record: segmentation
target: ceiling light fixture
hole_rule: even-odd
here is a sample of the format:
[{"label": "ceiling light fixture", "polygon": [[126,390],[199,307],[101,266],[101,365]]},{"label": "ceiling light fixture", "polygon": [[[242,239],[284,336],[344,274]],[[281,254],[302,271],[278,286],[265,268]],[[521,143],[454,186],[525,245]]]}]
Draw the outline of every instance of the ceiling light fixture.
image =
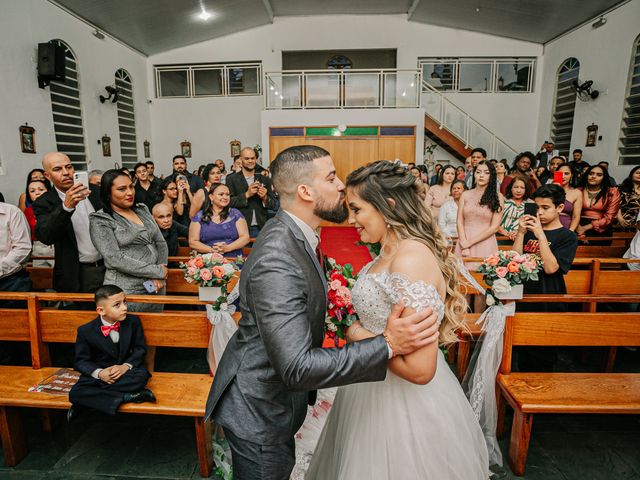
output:
[{"label": "ceiling light fixture", "polygon": [[203,6],[201,13],[198,16],[201,20],[206,21],[212,17],[212,14],[206,11]]}]

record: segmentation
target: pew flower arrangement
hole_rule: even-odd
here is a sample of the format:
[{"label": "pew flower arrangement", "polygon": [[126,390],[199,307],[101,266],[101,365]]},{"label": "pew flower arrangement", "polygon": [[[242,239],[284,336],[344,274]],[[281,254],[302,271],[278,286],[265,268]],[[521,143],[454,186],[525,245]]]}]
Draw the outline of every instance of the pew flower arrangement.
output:
[{"label": "pew flower arrangement", "polygon": [[[538,280],[538,273],[542,266],[542,262],[539,256],[531,254],[519,254],[514,251],[499,251],[498,253],[486,258],[483,262],[477,269],[478,272],[483,274],[483,280],[488,285],[487,294],[487,304],[490,306],[495,305],[500,303],[500,299],[514,299],[519,297],[513,295],[514,287],[520,286],[525,282],[531,280],[535,281]],[[520,299],[523,295],[519,294]]]},{"label": "pew flower arrangement", "polygon": [[225,307],[227,300],[227,286],[230,281],[239,271],[239,266],[243,263],[243,259],[239,257],[234,261],[226,258],[222,255],[218,253],[209,253],[205,254],[198,254],[192,257],[189,261],[180,263],[180,267],[183,271],[185,280],[189,283],[196,284],[200,287],[200,299],[213,301],[213,307],[215,311]]},{"label": "pew flower arrangement", "polygon": [[327,314],[325,320],[325,332],[327,337],[334,340],[337,347],[338,339],[345,340],[345,330],[357,320],[357,316],[352,303],[351,290],[355,284],[356,280],[352,265],[346,264],[343,266],[339,264],[332,258],[327,257],[325,260],[326,279],[328,283],[328,301]]}]

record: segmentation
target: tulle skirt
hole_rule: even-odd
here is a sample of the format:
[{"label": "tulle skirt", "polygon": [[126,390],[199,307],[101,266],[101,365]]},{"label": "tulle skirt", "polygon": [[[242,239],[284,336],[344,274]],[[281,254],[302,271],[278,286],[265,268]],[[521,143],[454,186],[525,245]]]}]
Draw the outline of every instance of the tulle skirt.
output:
[{"label": "tulle skirt", "polygon": [[307,480],[349,480],[354,479],[381,480],[385,479],[422,480],[485,480],[489,478],[487,447],[480,426],[457,380],[447,365],[443,355],[439,352],[436,373],[431,382],[426,385],[413,384],[389,372],[384,382],[362,383],[339,388],[306,475]]}]

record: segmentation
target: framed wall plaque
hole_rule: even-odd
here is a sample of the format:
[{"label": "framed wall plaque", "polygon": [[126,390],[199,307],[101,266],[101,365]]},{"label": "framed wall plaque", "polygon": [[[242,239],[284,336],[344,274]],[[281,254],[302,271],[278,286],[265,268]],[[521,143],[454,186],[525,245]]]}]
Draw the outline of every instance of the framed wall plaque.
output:
[{"label": "framed wall plaque", "polygon": [[150,158],[150,142],[147,140],[146,139],[143,143],[144,151],[144,158]]},{"label": "framed wall plaque", "polygon": [[111,155],[111,148],[110,144],[111,140],[109,136],[106,133],[101,139],[102,150],[103,156],[108,157],[112,156]]},{"label": "framed wall plaque", "polygon": [[19,127],[21,147],[21,151],[24,153],[29,153],[36,154],[35,139],[35,129],[27,124]]},{"label": "framed wall plaque", "polygon": [[238,155],[240,155],[241,147],[241,142],[237,140],[235,140],[230,142],[230,153],[232,158],[233,158]]},{"label": "framed wall plaque", "polygon": [[589,147],[591,146],[595,146],[596,144],[598,128],[598,125],[592,124],[586,128],[587,132],[585,146]]},{"label": "framed wall plaque", "polygon": [[191,142],[184,140],[186,141],[184,141],[180,143],[180,147],[181,155],[185,157],[185,158],[189,158],[192,156],[191,143]]}]

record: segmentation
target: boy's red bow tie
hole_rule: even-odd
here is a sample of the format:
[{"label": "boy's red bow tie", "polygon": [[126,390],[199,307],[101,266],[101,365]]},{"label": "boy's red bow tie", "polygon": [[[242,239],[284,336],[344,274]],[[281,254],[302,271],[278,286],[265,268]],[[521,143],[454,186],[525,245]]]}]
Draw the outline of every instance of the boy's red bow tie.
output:
[{"label": "boy's red bow tie", "polygon": [[101,326],[101,330],[102,334],[106,337],[110,334],[111,330],[113,330],[117,332],[119,332],[119,326],[120,322],[118,321],[113,324],[108,326],[106,325]]}]

